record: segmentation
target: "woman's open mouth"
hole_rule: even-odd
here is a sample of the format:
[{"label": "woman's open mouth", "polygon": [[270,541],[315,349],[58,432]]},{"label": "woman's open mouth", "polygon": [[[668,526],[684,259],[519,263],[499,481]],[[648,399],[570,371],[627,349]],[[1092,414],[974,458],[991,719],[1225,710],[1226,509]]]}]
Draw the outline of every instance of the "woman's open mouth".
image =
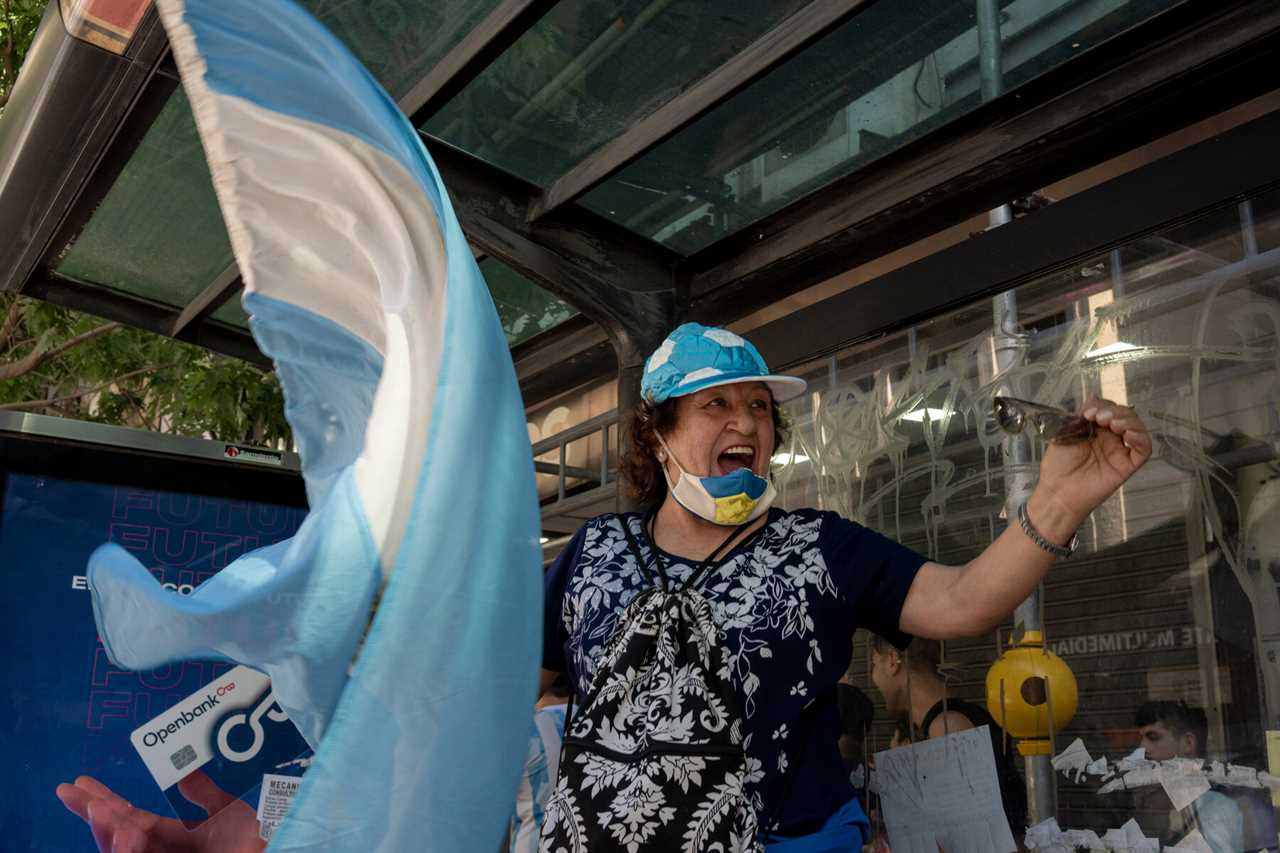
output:
[{"label": "woman's open mouth", "polygon": [[717,474],[723,476],[742,468],[752,469],[755,456],[755,449],[748,445],[734,445],[721,452],[716,461]]}]

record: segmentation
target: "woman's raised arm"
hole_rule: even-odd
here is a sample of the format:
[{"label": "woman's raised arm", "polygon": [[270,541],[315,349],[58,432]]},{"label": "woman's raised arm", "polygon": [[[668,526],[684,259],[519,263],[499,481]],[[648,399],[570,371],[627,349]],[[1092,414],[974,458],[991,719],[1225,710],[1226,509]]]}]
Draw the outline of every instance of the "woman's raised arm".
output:
[{"label": "woman's raised arm", "polygon": [[[961,567],[927,563],[919,571],[909,591],[900,616],[900,628],[910,634],[937,640],[979,635],[993,630],[1034,590],[1057,558],[1025,534],[1017,520],[1012,518],[1007,529],[977,557]],[[1050,443],[1042,460],[1038,485],[1026,503],[1026,516],[1035,532],[1053,545],[1065,545],[1090,513],[1136,472],[1151,457],[1153,441],[1134,409],[1096,398],[1087,403],[1080,415],[1097,426],[1089,440],[1068,444]]]}]

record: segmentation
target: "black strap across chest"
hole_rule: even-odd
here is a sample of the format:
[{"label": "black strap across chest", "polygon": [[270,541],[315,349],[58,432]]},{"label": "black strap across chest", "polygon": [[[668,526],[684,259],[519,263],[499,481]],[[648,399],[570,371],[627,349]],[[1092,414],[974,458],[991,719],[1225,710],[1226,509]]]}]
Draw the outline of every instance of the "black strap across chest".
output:
[{"label": "black strap across chest", "polygon": [[[656,511],[651,511],[642,519],[642,525],[650,530],[649,535],[653,559],[653,564],[646,563],[643,553],[630,527],[629,520],[625,517],[620,518],[621,525],[630,546],[643,573],[665,593],[669,591],[667,572],[660,550],[656,544],[652,530],[649,526],[656,515]],[[684,588],[694,588],[701,580],[709,568],[715,564],[728,551],[731,544],[754,520],[736,526],[708,557],[698,563],[684,584]]]}]

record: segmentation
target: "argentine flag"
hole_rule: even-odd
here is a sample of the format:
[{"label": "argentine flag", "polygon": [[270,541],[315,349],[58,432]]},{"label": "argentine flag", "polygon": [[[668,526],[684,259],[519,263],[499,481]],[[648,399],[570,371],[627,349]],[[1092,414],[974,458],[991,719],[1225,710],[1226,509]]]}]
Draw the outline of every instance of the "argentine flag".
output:
[{"label": "argentine flag", "polygon": [[244,301],[258,346],[274,360],[303,462],[311,513],[294,538],[242,557],[184,598],[163,590],[139,562],[115,544],[94,553],[89,572],[98,631],[113,662],[137,670],[184,658],[223,659],[253,666],[271,676],[275,697],[317,751],[287,820],[271,840],[276,850],[372,851],[431,850],[494,853],[512,808],[534,698],[540,634],[539,518],[523,408],[502,328],[444,188],[417,134],[387,94],[338,40],[290,0],[156,0],[191,102],[245,289]]}]

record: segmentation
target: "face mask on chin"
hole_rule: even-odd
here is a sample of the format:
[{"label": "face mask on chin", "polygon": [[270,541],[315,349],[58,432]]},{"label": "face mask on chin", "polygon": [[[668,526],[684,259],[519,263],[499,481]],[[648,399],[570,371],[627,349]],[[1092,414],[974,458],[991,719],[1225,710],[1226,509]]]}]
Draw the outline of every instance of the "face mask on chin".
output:
[{"label": "face mask on chin", "polygon": [[745,467],[726,475],[701,477],[689,474],[680,464],[661,436],[657,435],[658,441],[681,473],[676,482],[672,482],[665,465],[661,466],[672,495],[680,505],[695,516],[721,526],[737,526],[756,519],[768,510],[776,496],[773,484]]}]

